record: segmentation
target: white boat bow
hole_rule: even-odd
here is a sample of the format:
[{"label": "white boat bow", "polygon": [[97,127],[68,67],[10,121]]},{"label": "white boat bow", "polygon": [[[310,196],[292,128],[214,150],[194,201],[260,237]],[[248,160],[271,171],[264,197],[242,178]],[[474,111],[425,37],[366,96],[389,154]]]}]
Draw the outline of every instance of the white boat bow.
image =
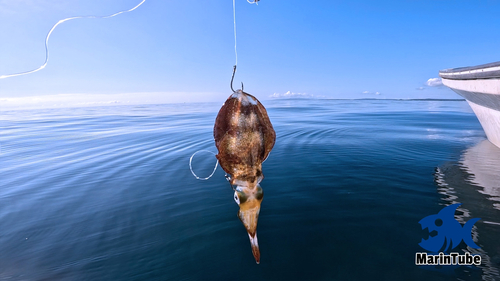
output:
[{"label": "white boat bow", "polygon": [[470,67],[465,67],[441,70],[439,74],[444,85],[450,88],[458,94],[465,98],[476,115],[484,130],[489,141],[500,148],[500,62],[486,64]]}]

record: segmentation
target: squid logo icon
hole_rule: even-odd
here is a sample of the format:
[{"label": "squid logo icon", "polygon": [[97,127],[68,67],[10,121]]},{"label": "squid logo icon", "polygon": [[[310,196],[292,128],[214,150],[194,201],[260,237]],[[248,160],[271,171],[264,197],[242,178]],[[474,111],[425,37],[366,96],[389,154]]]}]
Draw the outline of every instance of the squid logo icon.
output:
[{"label": "squid logo icon", "polygon": [[467,221],[463,227],[454,217],[455,211],[462,204],[453,204],[442,209],[438,214],[430,215],[419,221],[419,223],[422,227],[423,230],[428,229],[429,233],[428,239],[422,239],[419,245],[427,251],[436,253],[441,250],[441,251],[446,252],[455,248],[463,241],[471,248],[479,248],[472,239],[471,235],[473,225],[481,218],[474,218]]}]

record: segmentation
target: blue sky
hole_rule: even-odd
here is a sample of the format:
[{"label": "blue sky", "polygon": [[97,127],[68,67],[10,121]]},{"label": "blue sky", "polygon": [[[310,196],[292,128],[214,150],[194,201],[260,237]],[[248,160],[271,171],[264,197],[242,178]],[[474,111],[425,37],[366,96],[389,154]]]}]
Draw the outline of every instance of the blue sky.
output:
[{"label": "blue sky", "polygon": [[[238,59],[238,70],[235,77],[236,84],[244,82],[246,91],[262,99],[288,92],[336,98],[460,98],[446,87],[431,87],[425,84],[429,78],[437,78],[439,69],[481,64],[500,60],[500,38],[497,31],[500,24],[500,1],[424,0],[373,1],[363,0],[335,1],[261,0],[258,5],[248,4],[246,0],[236,0],[236,8]],[[230,93],[229,83],[235,59],[234,49],[232,0],[205,1],[183,0],[147,0],[139,9],[108,19],[77,19],[63,23],[54,30],[49,41],[50,59],[46,68],[36,73],[0,80],[0,99],[54,95],[98,97],[145,98],[160,102],[199,101],[223,101]],[[45,60],[44,42],[46,34],[57,21],[68,17],[86,15],[105,15],[135,7],[141,0],[0,0],[0,75],[26,71],[39,67]]]}]

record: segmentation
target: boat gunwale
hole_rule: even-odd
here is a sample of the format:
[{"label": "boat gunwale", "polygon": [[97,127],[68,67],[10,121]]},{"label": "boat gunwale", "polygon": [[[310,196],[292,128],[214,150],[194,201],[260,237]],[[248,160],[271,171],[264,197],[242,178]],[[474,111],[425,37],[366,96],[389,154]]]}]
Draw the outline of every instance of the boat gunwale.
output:
[{"label": "boat gunwale", "polygon": [[500,78],[500,61],[496,62],[474,66],[453,68],[441,70],[439,71],[439,75],[441,78],[455,80],[463,80],[486,79],[491,79]]}]

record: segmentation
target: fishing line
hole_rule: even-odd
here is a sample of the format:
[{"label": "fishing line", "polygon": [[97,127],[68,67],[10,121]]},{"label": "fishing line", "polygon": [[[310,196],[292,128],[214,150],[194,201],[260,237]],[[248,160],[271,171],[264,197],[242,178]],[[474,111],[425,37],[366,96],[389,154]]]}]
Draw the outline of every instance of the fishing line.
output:
[{"label": "fishing line", "polygon": [[[236,22],[235,4],[235,0],[233,0],[233,18],[234,36],[234,40],[235,60],[235,64],[233,67],[233,71],[231,81],[230,87],[231,85],[231,89],[234,93],[233,85],[232,87],[234,76],[236,72],[238,60],[237,49],[237,41]],[[253,4],[258,4],[256,3],[260,0],[255,0],[252,2],[248,0],[247,1],[248,3]],[[243,92],[243,82],[242,85],[242,89],[241,89]]]},{"label": "fishing line", "polygon": [[237,44],[236,27],[236,23],[235,6],[235,0],[233,0],[233,13],[234,31],[234,40],[235,46],[234,44],[235,54],[235,64],[233,72],[233,76],[236,70],[237,62],[238,59],[237,54]]},{"label": "fishing line", "polygon": [[191,172],[196,179],[201,180],[207,180],[211,178],[215,172],[217,168],[218,164],[218,160],[217,160],[214,168],[212,172],[209,176],[205,178],[201,178],[196,175],[192,168],[192,160],[195,155],[200,152],[207,152],[211,153],[215,156],[216,154],[210,151],[206,150],[200,150],[198,151],[197,151],[191,156],[189,161],[189,165]]},{"label": "fishing line", "polygon": [[59,21],[54,25],[53,26],[48,33],[45,40],[45,62],[39,67],[35,69],[23,72],[5,75],[1,75],[0,78],[1,79],[18,76],[29,74],[36,72],[45,68],[49,60],[49,54],[48,43],[50,36],[56,27],[60,24],[67,21],[75,19],[90,18],[95,18],[104,19],[114,17],[123,13],[131,12],[132,11],[136,9],[143,4],[146,0],[142,0],[139,4],[132,8],[127,10],[120,11],[116,13],[110,15],[104,16],[79,16],[67,18],[63,19]]},{"label": "fishing line", "polygon": [[[235,60],[235,64],[233,68],[233,71],[231,81],[231,89],[234,91],[232,86],[234,77],[235,74],[238,61],[237,48],[237,42],[236,23],[235,2],[235,0],[233,0],[233,18],[234,36],[234,40]],[[196,179],[201,180],[207,180],[212,177],[216,170],[218,165],[218,159],[217,161],[214,168],[213,172],[207,177],[205,178],[201,178],[196,175],[192,168],[192,160],[195,155],[199,152],[204,151],[211,153],[215,155],[213,152],[205,150],[201,150],[197,151],[190,157],[189,164],[191,172]],[[257,4],[258,0],[251,1],[247,0],[248,3],[253,4]],[[226,178],[229,182],[229,178],[226,173]],[[243,82],[242,84],[242,91],[243,89]],[[232,185],[230,186],[234,189]]]}]

